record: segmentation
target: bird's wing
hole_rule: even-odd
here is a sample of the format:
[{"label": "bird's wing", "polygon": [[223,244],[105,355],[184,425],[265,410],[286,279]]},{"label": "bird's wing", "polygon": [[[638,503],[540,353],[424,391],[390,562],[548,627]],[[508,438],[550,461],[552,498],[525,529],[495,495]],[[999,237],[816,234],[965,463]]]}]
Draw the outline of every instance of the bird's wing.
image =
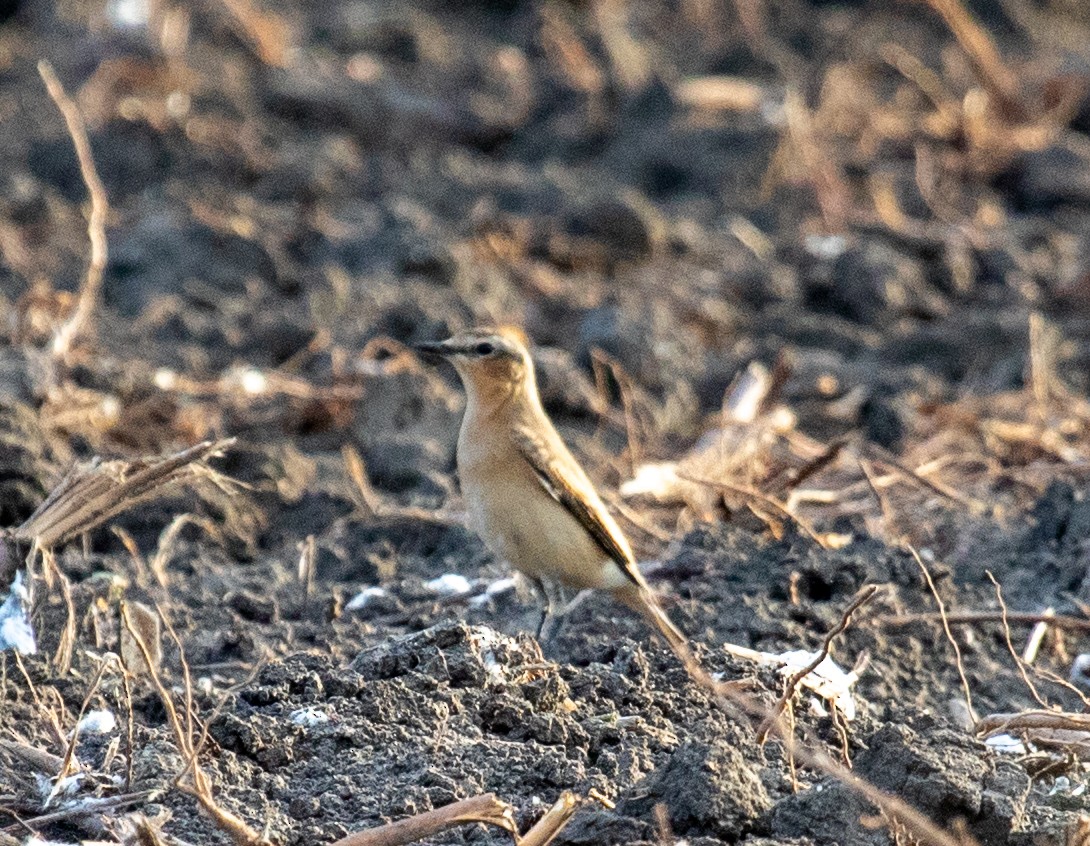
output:
[{"label": "bird's wing", "polygon": [[643,581],[636,569],[632,554],[619,529],[604,507],[585,474],[561,443],[552,445],[542,436],[525,427],[518,427],[515,432],[515,442],[545,490],[570,513],[593,538],[606,555],[615,562],[635,586],[643,587]]}]

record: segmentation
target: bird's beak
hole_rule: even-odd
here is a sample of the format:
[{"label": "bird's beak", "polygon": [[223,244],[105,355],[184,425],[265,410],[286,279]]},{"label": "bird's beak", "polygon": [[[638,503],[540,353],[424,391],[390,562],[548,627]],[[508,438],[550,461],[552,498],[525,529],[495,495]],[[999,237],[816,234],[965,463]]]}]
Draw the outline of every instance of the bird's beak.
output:
[{"label": "bird's beak", "polygon": [[453,344],[448,340],[437,342],[423,342],[412,345],[412,349],[425,356],[434,357],[447,357],[461,351]]}]

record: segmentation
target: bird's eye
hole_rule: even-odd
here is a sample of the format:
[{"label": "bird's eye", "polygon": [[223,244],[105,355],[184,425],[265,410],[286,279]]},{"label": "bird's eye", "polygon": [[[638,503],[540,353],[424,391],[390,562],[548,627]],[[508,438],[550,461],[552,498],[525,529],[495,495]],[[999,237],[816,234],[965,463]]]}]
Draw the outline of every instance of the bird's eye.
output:
[{"label": "bird's eye", "polygon": [[478,355],[485,356],[489,355],[494,352],[494,346],[488,342],[481,342],[476,346],[475,351]]}]

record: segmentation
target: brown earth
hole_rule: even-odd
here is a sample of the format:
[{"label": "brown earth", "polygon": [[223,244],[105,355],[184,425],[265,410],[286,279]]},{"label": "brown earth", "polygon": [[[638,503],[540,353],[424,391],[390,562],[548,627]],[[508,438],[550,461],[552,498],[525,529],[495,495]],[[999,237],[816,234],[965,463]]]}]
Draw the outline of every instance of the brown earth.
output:
[{"label": "brown earth", "polygon": [[[752,726],[717,709],[638,620],[600,596],[582,603],[544,649],[532,637],[539,611],[512,591],[484,592],[507,572],[460,523],[453,450],[462,401],[453,373],[425,368],[404,346],[485,320],[521,324],[535,341],[547,407],[605,492],[612,494],[646,460],[679,459],[697,443],[733,444],[723,459],[693,458],[688,470],[735,486],[708,510],[632,499],[622,515],[655,584],[710,671],[753,680],[758,697],[774,702],[783,679],[725,652],[725,643],[771,652],[817,648],[863,584],[882,588],[832,649],[844,669],[868,655],[845,735],[802,694],[794,707],[804,738],[850,760],[856,773],[987,846],[1061,844],[1089,805],[1078,744],[1011,755],[990,750],[971,732],[954,650],[935,621],[889,622],[906,614],[997,610],[992,572],[1011,611],[1084,617],[1088,602],[1090,333],[1090,15],[1076,2],[969,3],[1013,82],[979,69],[930,5],[871,2],[380,2],[156,4],[146,27],[117,28],[97,2],[25,7],[0,27],[0,525],[19,525],[75,459],[164,453],[212,436],[238,437],[215,468],[248,486],[238,494],[175,492],[116,520],[146,561],[139,565],[118,534],[102,528],[58,555],[72,589],[77,656],[66,674],[50,663],[68,615],[60,591],[36,584],[39,653],[20,668],[5,652],[0,683],[0,735],[60,755],[103,652],[119,650],[118,598],[160,603],[182,641],[210,738],[200,756],[220,802],[278,844],[315,844],[490,790],[514,805],[525,829],[565,790],[609,798],[580,808],[558,843],[886,844],[915,842],[840,783],[802,768],[793,779],[780,742],[757,745]],[[124,688],[111,670],[89,704],[116,712],[119,729],[80,738],[75,752],[87,775],[77,794],[47,807],[23,764],[0,768],[0,844],[33,831],[60,843],[99,838],[118,811],[73,813],[74,801],[151,789],[135,808],[172,813],[164,832],[185,844],[229,842],[187,796],[166,788],[183,766],[159,698],[142,678],[133,682],[134,743],[128,750]],[[49,337],[71,306],[86,267],[85,189],[67,132],[35,69],[46,56],[82,109],[110,204],[110,259],[93,331],[63,363],[50,360]],[[995,621],[951,627],[978,715],[1038,707]],[[1046,703],[1081,712],[1081,691],[1038,676],[1068,677],[1088,631],[1050,628],[1030,677]],[[754,360],[773,371],[773,390],[755,423],[725,420],[720,413],[728,386]],[[503,831],[469,826],[429,843],[506,843]],[[302,542],[315,536],[315,574],[309,593],[297,574]],[[471,596],[445,596],[427,583],[449,573],[469,579]],[[361,492],[346,465],[344,446],[359,452],[372,487]],[[181,512],[205,518],[164,545],[160,533]],[[165,641],[163,673],[182,684],[179,649]],[[169,585],[158,585],[146,564],[162,545]],[[365,586],[385,589],[360,609],[347,606]],[[793,503],[790,519],[748,490]],[[1021,653],[1030,625],[1013,623],[1012,648]]]}]

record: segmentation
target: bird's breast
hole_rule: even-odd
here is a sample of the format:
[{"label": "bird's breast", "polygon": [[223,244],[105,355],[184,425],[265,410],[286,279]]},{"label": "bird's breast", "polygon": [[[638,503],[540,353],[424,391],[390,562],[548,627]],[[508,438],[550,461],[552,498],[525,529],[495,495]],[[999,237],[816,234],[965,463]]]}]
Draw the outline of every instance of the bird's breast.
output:
[{"label": "bird's breast", "polygon": [[531,578],[557,581],[575,588],[616,589],[628,580],[577,519],[543,488],[527,465],[524,473],[517,472],[517,466],[477,465],[459,469],[471,528],[481,536],[494,554]]}]

